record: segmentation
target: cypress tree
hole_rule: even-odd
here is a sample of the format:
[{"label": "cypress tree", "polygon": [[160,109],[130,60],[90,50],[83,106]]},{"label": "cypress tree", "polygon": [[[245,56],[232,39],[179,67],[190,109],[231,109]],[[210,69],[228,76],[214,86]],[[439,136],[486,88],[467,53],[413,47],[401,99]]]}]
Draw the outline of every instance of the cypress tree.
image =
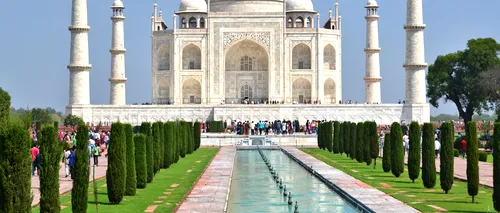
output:
[{"label": "cypress tree", "polygon": [[371,143],[372,145],[371,128],[370,123],[371,122],[368,121],[364,122],[364,129],[365,129],[364,133],[364,137],[363,156],[363,162],[364,162],[368,165],[370,165],[372,160],[371,153]]},{"label": "cypress tree", "polygon": [[434,136],[434,128],[433,124],[429,123],[425,123],[423,126],[423,130],[422,153],[422,177],[423,183],[426,188],[434,188],[436,181],[436,170],[435,163],[436,159],[435,155]]},{"label": "cypress tree", "polygon": [[[0,212],[6,213],[17,212],[32,212],[31,205],[32,201],[31,192],[31,173],[32,159],[30,153],[30,140],[28,131],[24,128],[23,123],[19,122],[0,120],[0,131]],[[0,88],[0,96],[2,96],[1,92]],[[9,113],[7,112],[0,112],[0,113]]]},{"label": "cypress tree", "polygon": [[383,163],[382,167],[384,172],[390,172],[391,170],[391,152],[392,154],[391,148],[392,140],[391,142],[391,137],[389,133],[386,133],[384,137],[383,156],[382,163]]},{"label": "cypress tree", "polygon": [[[89,153],[87,145],[88,137],[88,128],[81,119],[78,124],[78,129],[76,137],[77,141],[74,160],[73,172],[70,174],[73,179],[73,185],[71,198],[72,200],[72,213],[83,213],[87,212],[88,199],[89,173]],[[111,151],[114,148],[110,148]]]},{"label": "cypress tree", "polygon": [[194,139],[193,124],[192,122],[188,122],[186,128],[187,126],[188,138],[188,148],[187,152],[188,154],[192,154],[194,150]]},{"label": "cypress tree", "polygon": [[126,184],[125,195],[130,196],[132,196],[136,194],[137,181],[135,159],[136,159],[135,154],[135,143],[133,135],[133,127],[129,124],[125,124],[124,127],[125,127],[126,143]]},{"label": "cypress tree", "polygon": [[146,153],[147,173],[147,183],[151,183],[153,181],[154,173],[154,146],[153,139],[152,135],[151,124],[147,122],[143,122],[141,126],[141,133],[145,135],[146,139]]},{"label": "cypress tree", "polygon": [[185,123],[184,121],[180,121],[178,124],[178,140],[179,144],[178,145],[180,153],[180,157],[183,158],[186,156],[186,146],[185,139],[186,135],[185,130]]},{"label": "cypress tree", "polygon": [[59,189],[59,171],[61,158],[62,148],[58,141],[58,133],[56,128],[52,126],[46,126],[41,130],[40,145],[41,168],[40,177],[40,212],[55,213],[60,212]]},{"label": "cypress tree", "polygon": [[365,129],[364,124],[363,122],[359,122],[357,125],[357,135],[356,144],[356,159],[358,163],[360,163],[364,162],[364,155],[365,137],[364,139]]},{"label": "cypress tree", "polygon": [[335,139],[333,138],[335,137],[334,132],[334,123],[330,122],[326,122],[324,125],[324,129],[323,134],[324,135],[323,140],[323,147],[329,151],[329,152],[333,151],[333,144]]},{"label": "cypress tree", "polygon": [[169,135],[167,127],[167,123],[163,123],[163,144],[164,142],[163,149],[164,147],[163,154],[163,164],[162,168],[169,168],[170,164],[170,155],[169,150],[170,150],[168,142],[168,140],[167,138],[171,135]]},{"label": "cypress tree", "polygon": [[167,138],[167,143],[168,147],[167,152],[168,152],[169,166],[170,166],[174,163],[175,159],[175,146],[174,140],[175,142],[174,129],[174,123],[170,121],[166,123],[167,135],[166,140]]},{"label": "cypress tree", "polygon": [[196,121],[194,124],[194,125],[193,129],[194,127],[195,144],[195,151],[199,149],[201,145],[201,133],[200,122]]},{"label": "cypress tree", "polygon": [[318,125],[318,129],[317,144],[319,149],[323,149],[322,145],[323,135],[323,123],[320,123],[319,127]]},{"label": "cypress tree", "polygon": [[108,160],[108,167],[106,173],[107,192],[109,201],[112,204],[119,204],[122,200],[125,193],[126,183],[127,170],[126,165],[127,161],[126,154],[127,156],[126,145],[127,141],[126,136],[126,131],[124,125],[118,122],[112,124],[111,129],[111,136],[109,141]]},{"label": "cypress tree", "polygon": [[370,144],[370,155],[373,160],[374,164],[374,170],[376,167],[377,158],[379,157],[380,146],[379,148],[379,139],[377,131],[377,126],[376,122],[369,122],[369,126]]},{"label": "cypress tree", "polygon": [[[493,138],[494,136],[493,147],[493,171],[500,171],[500,123],[495,123],[494,128],[494,133]],[[493,172],[493,182],[494,186],[493,193],[492,198],[493,196],[493,201],[494,207],[496,211],[500,211],[500,174],[497,172]]]},{"label": "cypress tree", "polygon": [[440,181],[441,189],[447,194],[452,187],[454,179],[454,143],[453,145],[454,139],[454,129],[452,123],[446,122],[441,125],[441,139],[440,162]]},{"label": "cypress tree", "polygon": [[137,183],[136,187],[141,189],[146,188],[147,178],[148,177],[147,173],[146,142],[146,137],[144,134],[140,133],[135,135],[134,134],[135,155],[136,177]]},{"label": "cypress tree", "polygon": [[350,156],[351,160],[352,160],[356,159],[357,147],[357,124],[353,122],[353,123],[349,124],[351,125],[350,130],[350,143],[351,141],[350,150]]},{"label": "cypress tree", "polygon": [[158,122],[159,128],[160,137],[158,142],[159,144],[159,166],[158,171],[162,168],[164,168],[164,154],[165,146],[164,148],[165,140],[164,141],[165,134],[164,129],[164,125],[162,122]]},{"label": "cypress tree", "polygon": [[338,154],[339,152],[340,134],[340,123],[338,121],[334,121],[333,138],[333,145],[332,150],[333,148],[333,153]]},{"label": "cypress tree", "polygon": [[344,152],[344,139],[345,135],[344,137],[345,122],[341,122],[340,124],[339,122],[339,128],[340,126],[339,133],[339,152],[341,156]]},{"label": "cypress tree", "polygon": [[350,133],[351,124],[350,122],[346,122],[344,128],[344,143],[343,148],[345,153],[348,158],[350,154],[350,138],[351,140]]},{"label": "cypress tree", "polygon": [[0,86],[0,127],[5,125],[9,119],[10,115],[11,98],[8,92],[4,91]]},{"label": "cypress tree", "polygon": [[153,161],[154,169],[155,176],[160,169],[160,143],[161,139],[160,132],[160,124],[159,122],[155,122],[152,126],[153,145],[153,149],[154,163]]},{"label": "cypress tree", "polygon": [[400,177],[400,176],[404,171],[404,151],[402,139],[402,130],[400,125],[398,122],[394,122],[391,127],[391,134],[390,132],[391,140],[391,157],[390,155],[391,161],[391,168],[392,174],[396,177]]},{"label": "cypress tree", "polygon": [[420,127],[418,123],[419,122],[411,122],[409,130],[409,143],[408,164],[408,168],[409,178],[412,180],[413,184],[418,177],[419,177],[420,171],[420,162],[421,158],[420,149]]},{"label": "cypress tree", "polygon": [[[472,203],[474,203],[474,197],[478,194],[479,180],[478,152],[478,143],[476,123],[473,121],[469,121],[466,125],[466,134],[467,148],[466,152],[467,156],[467,169],[466,171],[467,175],[467,179],[468,193],[472,198]],[[496,152],[497,150],[493,151]]]}]

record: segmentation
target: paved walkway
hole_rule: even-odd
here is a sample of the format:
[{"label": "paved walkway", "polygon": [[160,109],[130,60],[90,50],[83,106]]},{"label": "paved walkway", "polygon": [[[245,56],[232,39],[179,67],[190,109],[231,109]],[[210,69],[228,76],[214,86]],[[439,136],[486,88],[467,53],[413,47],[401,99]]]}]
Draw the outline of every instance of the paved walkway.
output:
[{"label": "paved walkway", "polygon": [[[59,183],[60,185],[59,190],[60,194],[62,194],[71,191],[73,182],[71,178],[72,177],[65,177],[65,168],[63,163],[60,163],[61,167],[59,173]],[[39,176],[37,176],[35,171],[35,176],[32,177],[32,190],[34,197],[33,196],[32,206],[37,205],[39,204],[40,200],[40,187]],[[107,166],[107,158],[103,155],[99,159],[99,165],[96,169],[96,179],[99,179],[105,177]],[[93,175],[92,167],[90,167],[90,176],[89,180],[92,181]],[[93,159],[90,164],[93,165]]]},{"label": "paved walkway", "polygon": [[370,186],[335,168],[330,166],[323,162],[293,147],[281,147],[284,149],[306,165],[311,165],[315,171],[329,181],[337,186],[357,200],[359,201],[372,210],[376,212],[402,212],[406,213],[419,212],[419,211],[388,195]]},{"label": "paved walkway", "polygon": [[231,181],[234,161],[236,153],[236,149],[233,147],[222,147],[205,171],[192,190],[178,209],[177,213],[206,212],[226,212],[227,203],[229,195]]}]

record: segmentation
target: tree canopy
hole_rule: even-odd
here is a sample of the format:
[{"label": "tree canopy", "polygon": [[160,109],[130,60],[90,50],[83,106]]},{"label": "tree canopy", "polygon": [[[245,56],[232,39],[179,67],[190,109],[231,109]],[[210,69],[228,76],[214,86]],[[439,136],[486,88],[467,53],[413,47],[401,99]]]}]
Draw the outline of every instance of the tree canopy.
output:
[{"label": "tree canopy", "polygon": [[489,110],[489,98],[488,93],[483,90],[481,78],[482,74],[500,65],[500,59],[497,55],[500,51],[500,45],[492,38],[469,39],[465,50],[452,53],[442,56],[438,56],[434,64],[430,65],[427,77],[427,95],[430,99],[430,104],[435,107],[439,107],[439,100],[444,99],[445,102],[450,101],[456,105],[460,116],[467,122],[471,120],[474,113],[481,114],[482,110]]}]

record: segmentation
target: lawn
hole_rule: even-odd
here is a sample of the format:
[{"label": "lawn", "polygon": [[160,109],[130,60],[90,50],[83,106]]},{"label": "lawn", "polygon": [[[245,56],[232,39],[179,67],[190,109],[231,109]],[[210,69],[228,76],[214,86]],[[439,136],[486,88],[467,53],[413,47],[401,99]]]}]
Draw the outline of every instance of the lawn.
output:
[{"label": "lawn", "polygon": [[[99,213],[117,213],[131,213],[144,212],[150,205],[159,205],[154,212],[172,212],[183,199],[185,195],[189,192],[194,184],[205,169],[208,164],[217,153],[219,149],[206,149],[202,148],[192,154],[180,159],[178,163],[174,164],[170,168],[161,170],[154,178],[153,182],[147,185],[146,189],[137,189],[137,194],[134,196],[125,196],[122,202],[118,205],[111,205],[108,200],[107,193],[106,182],[105,178],[101,180],[97,181],[98,191],[98,199],[99,203],[98,210]],[[61,204],[64,208],[61,212],[71,213],[71,193],[67,193],[61,196]],[[93,192],[93,183],[91,183],[89,187],[88,213],[96,212],[95,199]],[[35,207],[32,212],[40,212],[39,208]],[[172,184],[180,184],[177,186]]]},{"label": "lawn", "polygon": [[426,189],[423,184],[420,176],[413,184],[409,178],[407,170],[398,178],[394,177],[391,172],[387,173],[383,172],[381,159],[377,159],[377,168],[373,170],[373,164],[369,166],[365,164],[356,162],[356,160],[352,160],[344,155],[343,156],[318,149],[301,149],[301,150],[322,161],[338,169],[371,186],[378,189],[415,208],[423,212],[439,212],[436,209],[429,206],[432,205],[445,209],[449,212],[495,212],[493,207],[492,196],[492,190],[488,188],[480,187],[479,192],[475,199],[475,204],[471,203],[471,197],[468,195],[466,182],[455,180],[451,191],[446,195],[440,188],[439,174],[436,178],[436,185],[434,189]]}]

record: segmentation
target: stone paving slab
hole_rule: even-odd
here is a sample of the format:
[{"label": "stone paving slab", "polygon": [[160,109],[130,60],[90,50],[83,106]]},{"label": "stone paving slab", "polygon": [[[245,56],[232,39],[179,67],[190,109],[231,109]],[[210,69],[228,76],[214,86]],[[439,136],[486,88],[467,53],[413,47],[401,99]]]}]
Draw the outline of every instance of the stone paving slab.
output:
[{"label": "stone paving slab", "polygon": [[[59,190],[60,194],[63,194],[72,190],[73,182],[70,176],[65,178],[65,167],[62,162],[59,172],[59,185],[60,183]],[[35,176],[32,176],[31,187],[32,191],[34,198],[33,196],[32,206],[38,205],[40,201],[40,185],[39,176],[37,176],[35,171]],[[104,152],[100,158],[99,156],[99,166],[96,167],[96,180],[105,177],[106,173],[107,165],[107,158],[103,156],[106,154]],[[90,174],[89,181],[92,181],[93,177],[93,171],[92,166],[90,168]],[[93,160],[91,160],[91,165],[93,164]]]},{"label": "stone paving slab", "polygon": [[234,161],[236,153],[236,149],[233,147],[222,147],[205,171],[192,190],[181,205],[177,211],[179,213],[207,213],[216,212],[218,213],[225,212],[229,194],[233,168]]},{"label": "stone paving slab", "polygon": [[362,203],[369,208],[376,212],[401,212],[408,213],[419,212],[419,211],[392,197],[364,183],[341,171],[293,147],[284,147],[282,148],[306,165],[311,166],[314,171],[349,194],[354,198]]}]

